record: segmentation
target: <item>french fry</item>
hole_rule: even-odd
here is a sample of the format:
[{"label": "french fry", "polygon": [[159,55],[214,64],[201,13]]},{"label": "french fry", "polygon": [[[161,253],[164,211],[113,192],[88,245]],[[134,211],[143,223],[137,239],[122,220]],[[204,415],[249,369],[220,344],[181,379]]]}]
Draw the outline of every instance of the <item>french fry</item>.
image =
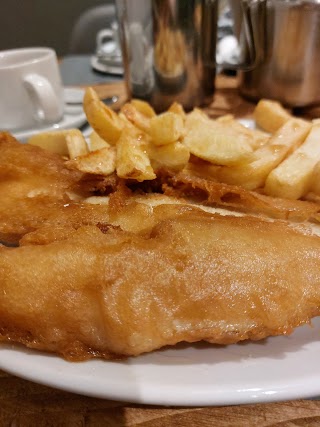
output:
[{"label": "french fry", "polygon": [[207,118],[200,110],[195,110],[188,115],[185,122],[185,130],[186,134],[183,140],[184,145],[189,149],[192,154],[202,159],[218,165],[233,165],[238,164],[248,159],[252,158],[252,154],[253,150],[245,135],[239,135],[236,130],[225,124]]},{"label": "french fry", "polygon": [[90,134],[89,139],[89,147],[90,151],[95,151],[107,147],[111,145],[109,144],[103,139],[94,131]]},{"label": "french fry", "polygon": [[91,126],[100,137],[112,145],[116,143],[119,138],[123,128],[123,124],[116,113],[102,102],[98,97],[95,91],[91,88],[87,88],[85,92],[83,103],[83,107],[88,121]]},{"label": "french fry", "polygon": [[55,153],[59,154],[63,156],[68,156],[69,154],[65,136],[65,131],[51,131],[49,132],[42,132],[34,135],[29,138],[27,142],[28,144],[40,147],[49,151]]},{"label": "french fry", "polygon": [[237,166],[220,168],[218,174],[218,179],[223,182],[242,186],[247,189],[252,190],[263,187],[269,173],[281,163],[287,155],[292,153],[296,148],[300,146],[307,136],[311,128],[311,123],[305,121],[300,119],[292,118],[287,122],[269,139],[268,143],[255,151],[253,161],[245,162]]},{"label": "french fry", "polygon": [[88,149],[86,141],[83,135],[80,131],[76,129],[68,130],[65,134],[66,142],[70,159],[73,159],[79,156],[82,156],[88,153]]},{"label": "french fry", "polygon": [[149,118],[154,117],[156,114],[154,110],[151,106],[150,104],[145,101],[138,99],[132,99],[130,102],[140,113]]},{"label": "french fry", "polygon": [[235,119],[235,118],[233,114],[226,114],[224,115],[223,115],[217,118],[216,121],[224,123],[232,123]]},{"label": "french fry", "polygon": [[134,179],[140,182],[147,180],[151,180],[156,178],[156,176],[151,165],[150,160],[146,152],[148,143],[145,139],[145,135],[132,127],[126,127],[122,133],[117,143],[116,166],[117,175],[121,178],[130,179]]},{"label": "french fry", "polygon": [[28,143],[29,144],[41,147],[55,153],[72,158],[82,155],[86,154],[88,151],[87,144],[80,130],[76,129],[70,129],[68,130],[55,131],[47,132],[43,132],[35,135],[29,138]]},{"label": "french fry", "polygon": [[316,194],[318,196],[320,196],[320,162],[318,162],[315,166],[313,170],[312,177],[312,182],[310,186],[310,192],[312,192]]},{"label": "french fry", "polygon": [[258,129],[252,129],[245,126],[237,120],[235,119],[233,115],[229,114],[220,117],[216,119],[216,121],[222,123],[231,127],[240,134],[244,135],[247,139],[248,142],[251,146],[253,150],[255,150],[265,144],[268,140],[270,136],[269,134],[265,132]]},{"label": "french fry", "polygon": [[190,119],[191,117],[194,121],[196,119],[209,121],[210,122],[211,120],[205,112],[198,108],[194,108],[191,112],[186,115],[186,117]]},{"label": "french fry", "polygon": [[256,124],[262,129],[267,132],[274,133],[286,123],[292,117],[283,107],[280,103],[272,100],[263,99],[258,102],[253,114]]},{"label": "french fry", "polygon": [[150,117],[148,117],[140,112],[132,103],[127,103],[122,106],[121,111],[121,112],[126,118],[129,121],[135,126],[139,129],[147,133],[149,133],[150,129]]},{"label": "french fry", "polygon": [[175,102],[169,107],[168,112],[171,112],[177,114],[182,117],[183,120],[185,120],[186,116],[186,114],[181,104]]},{"label": "french fry", "polygon": [[172,143],[179,140],[179,138],[183,135],[184,129],[183,119],[180,115],[170,112],[165,112],[154,117],[150,121],[150,128],[149,132],[148,132],[152,139],[153,144],[161,146]]},{"label": "french fry", "polygon": [[129,120],[128,119],[123,112],[120,111],[118,115],[118,116],[121,121],[124,128],[127,127],[135,127],[133,123]]},{"label": "french fry", "polygon": [[306,195],[311,186],[313,178],[313,172],[316,165],[320,160],[320,123],[313,125],[311,131],[302,145],[298,148],[276,168],[270,172],[267,178],[265,186],[265,193],[272,196],[291,199],[298,199]]},{"label": "french fry", "polygon": [[116,150],[114,146],[110,146],[88,153],[87,155],[81,156],[67,162],[68,165],[81,171],[85,173],[96,174],[100,175],[107,176],[114,172],[116,167]]},{"label": "french fry", "polygon": [[172,143],[161,146],[157,146],[150,144],[147,151],[149,156],[151,160],[151,164],[154,169],[163,166],[176,171],[183,169],[187,164],[190,157],[190,153],[188,149],[182,143],[178,142]]}]

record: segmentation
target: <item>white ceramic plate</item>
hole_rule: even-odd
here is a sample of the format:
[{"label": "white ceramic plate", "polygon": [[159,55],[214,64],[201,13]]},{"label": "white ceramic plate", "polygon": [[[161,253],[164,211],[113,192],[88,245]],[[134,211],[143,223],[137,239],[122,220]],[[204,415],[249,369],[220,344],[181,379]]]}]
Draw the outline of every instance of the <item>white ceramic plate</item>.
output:
[{"label": "white ceramic plate", "polygon": [[314,397],[320,394],[320,316],[313,321],[313,327],[306,326],[298,328],[290,337],[271,337],[260,342],[251,342],[227,346],[216,346],[207,344],[189,345],[181,345],[120,362],[113,362],[98,360],[76,363],[67,362],[58,357],[19,348],[0,345],[0,369],[33,381],[76,393],[103,398],[148,404],[193,406],[214,405],[225,405],[264,402]]},{"label": "white ceramic plate", "polygon": [[[291,336],[271,337],[263,341],[242,343],[228,346],[216,346],[207,344],[181,345],[120,362],[114,362],[95,360],[79,363],[69,363],[58,357],[13,346],[0,345],[0,369],[30,380],[57,388],[89,396],[147,404],[194,406],[239,404],[276,401],[320,396],[320,316],[313,321],[313,327],[306,326],[298,328]],[[254,127],[254,122],[249,119],[240,120],[245,126]]]}]

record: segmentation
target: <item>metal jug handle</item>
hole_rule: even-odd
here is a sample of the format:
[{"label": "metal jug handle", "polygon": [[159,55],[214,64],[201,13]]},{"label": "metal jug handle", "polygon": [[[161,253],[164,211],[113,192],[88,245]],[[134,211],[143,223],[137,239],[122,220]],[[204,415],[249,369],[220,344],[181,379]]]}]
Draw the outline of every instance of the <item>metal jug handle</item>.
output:
[{"label": "metal jug handle", "polygon": [[[244,28],[244,32],[245,40],[242,42],[246,44],[246,49],[244,49],[246,55],[241,62],[235,65],[235,69],[241,69],[245,71],[253,69],[263,60],[265,53],[266,27],[267,5],[267,0],[241,0],[241,4]],[[226,66],[231,64],[223,64]]]},{"label": "metal jug handle", "polygon": [[[245,39],[240,42],[245,45],[244,56],[239,63],[219,63],[213,56],[216,50],[215,47],[210,49],[207,48],[203,50],[204,55],[203,60],[209,65],[234,70],[239,69],[246,71],[255,68],[263,59],[265,50],[266,20],[266,14],[267,0],[236,0],[241,16],[243,27],[242,37]],[[217,19],[217,6],[213,11],[214,2],[211,0],[204,0],[204,16],[213,16]],[[212,27],[212,23],[207,19],[202,20],[204,25],[202,30],[204,38],[212,33],[208,29],[208,23],[209,21]],[[213,45],[212,40],[205,43],[206,46]],[[216,38],[213,43],[216,44]]]}]

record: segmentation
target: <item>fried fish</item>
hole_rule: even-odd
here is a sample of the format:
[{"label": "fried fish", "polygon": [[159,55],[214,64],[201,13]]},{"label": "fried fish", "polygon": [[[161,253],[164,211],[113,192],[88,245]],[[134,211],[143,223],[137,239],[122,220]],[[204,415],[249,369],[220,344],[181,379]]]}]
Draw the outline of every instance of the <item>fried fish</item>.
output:
[{"label": "fried fish", "polygon": [[36,229],[54,213],[58,214],[63,206],[70,202],[69,192],[73,191],[82,176],[79,171],[71,171],[66,168],[62,157],[58,155],[34,146],[19,143],[8,133],[0,131],[0,240],[9,243],[17,243],[23,235]]},{"label": "fried fish", "polygon": [[0,247],[0,337],[3,342],[21,343],[31,348],[57,353],[70,360],[81,360],[94,357],[110,359],[137,355],[181,342],[207,341],[211,343],[228,344],[248,339],[259,340],[271,335],[290,334],[296,326],[307,323],[320,313],[320,237],[307,227],[295,226],[283,221],[273,221],[247,216],[233,217],[209,213],[186,205],[161,205],[141,211],[140,222],[141,226],[130,232],[108,224],[81,227],[61,240],[39,246],[31,245],[14,248]]}]

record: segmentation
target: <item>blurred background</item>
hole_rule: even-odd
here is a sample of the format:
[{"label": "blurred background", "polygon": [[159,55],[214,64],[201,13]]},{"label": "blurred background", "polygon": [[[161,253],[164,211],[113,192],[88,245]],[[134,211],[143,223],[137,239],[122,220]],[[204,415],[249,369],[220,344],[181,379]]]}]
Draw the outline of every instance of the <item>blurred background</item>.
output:
[{"label": "blurred background", "polygon": [[[63,82],[66,86],[100,83],[122,79],[123,69],[119,40],[108,41],[108,39],[100,45],[97,42],[97,35],[101,30],[113,28],[116,19],[115,12],[115,0],[0,0],[1,31],[0,44],[0,50],[36,46],[45,46],[53,48],[60,59],[60,69]],[[219,22],[218,38],[221,39],[230,34],[231,26],[231,17],[227,7],[228,0],[219,0],[220,13],[227,9],[227,13],[221,13],[222,18]]]},{"label": "blurred background", "polygon": [[[1,0],[0,5],[1,27],[0,50],[29,46],[36,46],[40,45],[54,47],[59,57],[70,53],[70,42],[73,28],[82,13],[90,8],[97,6],[104,6],[109,4],[113,4],[113,0],[16,0]],[[93,45],[91,52],[95,51]]]},{"label": "blurred background", "polygon": [[[0,44],[0,50],[29,46],[49,46],[55,49],[59,57],[69,54],[83,54],[95,52],[95,34],[88,33],[83,35],[83,40],[76,34],[71,34],[77,31],[77,25],[79,31],[87,25],[83,20],[94,20],[96,24],[94,30],[95,33],[101,29],[108,26],[106,16],[110,10],[106,11],[106,7],[114,5],[114,0],[9,0],[0,0],[1,31]],[[220,7],[223,8],[226,4],[228,0],[220,0]],[[91,16],[84,17],[85,12],[90,15],[89,9],[95,10]],[[75,37],[79,38],[79,42],[75,41]]]}]

